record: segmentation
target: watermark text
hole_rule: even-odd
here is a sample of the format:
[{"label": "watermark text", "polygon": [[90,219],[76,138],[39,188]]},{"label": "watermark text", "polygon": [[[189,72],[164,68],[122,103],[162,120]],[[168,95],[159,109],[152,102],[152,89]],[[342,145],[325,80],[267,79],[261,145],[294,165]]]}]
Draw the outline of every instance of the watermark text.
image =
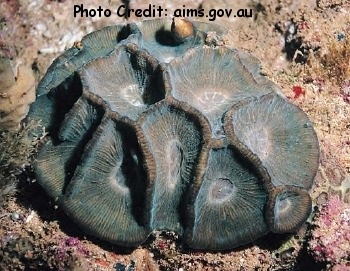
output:
[{"label": "watermark text", "polygon": [[135,8],[129,8],[125,5],[121,5],[112,11],[111,9],[100,6],[96,8],[87,8],[82,4],[78,4],[73,6],[73,17],[106,17],[115,16],[127,18],[132,17],[157,18],[170,16],[175,17],[186,17],[191,18],[195,17],[200,18],[208,18],[209,21],[214,21],[219,18],[223,18],[240,17],[240,18],[253,17],[253,13],[252,9],[240,9],[234,10],[230,8],[224,8],[212,9],[206,10],[202,8],[197,9],[191,8],[187,8],[184,4],[182,8],[178,8],[172,11],[169,10],[158,5],[149,4],[147,8]]}]

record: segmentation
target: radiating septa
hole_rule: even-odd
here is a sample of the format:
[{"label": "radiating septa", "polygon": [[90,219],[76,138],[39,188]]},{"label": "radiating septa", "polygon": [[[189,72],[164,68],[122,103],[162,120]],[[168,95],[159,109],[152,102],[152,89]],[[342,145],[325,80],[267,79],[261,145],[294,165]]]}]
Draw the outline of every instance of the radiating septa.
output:
[{"label": "radiating septa", "polygon": [[189,225],[186,231],[185,239],[187,244],[191,247],[197,249],[221,250],[230,249],[248,243],[267,233],[268,229],[263,217],[264,206],[267,199],[267,194],[259,178],[249,164],[238,152],[226,147],[216,150],[211,148],[205,173],[202,182],[192,197],[193,201],[190,206],[190,211],[188,219]]},{"label": "radiating septa", "polygon": [[138,136],[145,154],[150,181],[147,193],[148,207],[148,222],[151,229],[166,229],[175,231],[179,233],[183,231],[183,218],[185,207],[185,197],[189,187],[195,177],[195,172],[203,146],[203,131],[199,122],[195,115],[192,115],[184,109],[167,104],[163,101],[156,105],[146,114],[139,121]]},{"label": "radiating septa", "polygon": [[[74,105],[65,117],[57,134],[53,133],[51,135],[40,149],[35,164],[35,172],[39,183],[46,191],[49,195],[55,199],[59,199],[64,195],[66,187],[70,181],[79,162],[83,148],[91,138],[93,131],[100,122],[104,113],[102,108],[96,105],[90,103],[84,98],[80,98]],[[38,98],[42,99],[43,97]]]},{"label": "radiating septa", "polygon": [[299,108],[291,103],[285,98],[276,93],[270,93],[262,96],[243,100],[236,104],[225,115],[225,130],[234,144],[241,144],[260,159],[263,166],[267,171],[274,186],[287,185],[291,185],[303,187],[306,189],[310,189],[318,168],[319,162],[319,147],[317,137],[310,120],[306,114]]},{"label": "radiating septa", "polygon": [[118,245],[128,247],[139,246],[151,232],[144,226],[143,216],[144,210],[144,192],[146,179],[142,171],[142,166],[140,154],[136,140],[127,126],[122,123],[116,122],[111,119],[104,119],[95,132],[93,138],[85,148],[83,155],[71,181],[68,185],[63,204],[65,209],[75,222],[89,234]]},{"label": "radiating septa", "polygon": [[272,193],[268,202],[266,212],[266,218],[269,228],[272,232],[279,233],[288,233],[293,232],[300,228],[307,219],[311,213],[312,203],[311,197],[305,189],[299,187],[291,186],[278,186]]},{"label": "radiating septa", "polygon": [[156,83],[161,79],[161,75],[156,74],[156,68],[159,62],[144,50],[139,50],[137,46],[131,44],[129,45],[118,45],[112,53],[106,57],[97,59],[85,65],[79,72],[81,76],[83,85],[85,90],[98,95],[108,102],[112,110],[135,121],[147,108],[148,106],[164,98],[164,94],[162,91],[161,86]]},{"label": "radiating septa", "polygon": [[255,81],[253,75],[241,64],[238,53],[225,47],[216,49],[202,48],[189,50],[180,58],[175,59],[170,62],[164,76],[171,95],[177,100],[189,103],[208,119],[210,123],[212,131],[212,136],[216,138],[221,138],[225,137],[222,120],[224,113],[230,109],[232,105],[245,98],[259,96],[271,92],[271,89],[267,86],[259,86]]}]

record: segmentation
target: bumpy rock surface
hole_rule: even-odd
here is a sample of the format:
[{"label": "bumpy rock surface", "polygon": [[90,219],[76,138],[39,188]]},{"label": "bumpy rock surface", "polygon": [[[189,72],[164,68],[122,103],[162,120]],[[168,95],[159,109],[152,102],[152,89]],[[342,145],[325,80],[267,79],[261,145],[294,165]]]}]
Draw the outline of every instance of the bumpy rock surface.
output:
[{"label": "bumpy rock surface", "polygon": [[0,57],[0,131],[13,130],[18,130],[20,127],[20,123],[26,116],[29,110],[29,106],[35,99],[35,81],[33,73],[31,69],[23,65],[18,66],[17,75],[15,76],[9,59],[4,57]]},{"label": "bumpy rock surface", "polygon": [[269,232],[282,233],[294,231],[304,223],[311,211],[311,199],[308,192],[312,185],[319,162],[319,149],[316,135],[306,114],[285,99],[274,84],[260,74],[260,63],[246,52],[215,46],[215,40],[208,40],[207,33],[215,31],[219,40],[224,31],[213,25],[178,19],[160,19],[134,24],[111,26],[87,35],[82,41],[55,60],[38,86],[37,100],[31,108],[30,118],[41,119],[49,133],[38,154],[36,165],[37,180],[79,226],[89,234],[122,246],[137,246],[143,243],[153,230],[169,229],[181,235],[185,244],[193,248],[215,250],[230,249],[253,241]]}]

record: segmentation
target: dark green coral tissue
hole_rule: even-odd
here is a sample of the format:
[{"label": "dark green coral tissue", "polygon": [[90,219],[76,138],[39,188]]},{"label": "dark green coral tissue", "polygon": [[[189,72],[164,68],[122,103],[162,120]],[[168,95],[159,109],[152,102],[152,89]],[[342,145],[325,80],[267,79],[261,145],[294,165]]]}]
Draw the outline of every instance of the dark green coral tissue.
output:
[{"label": "dark green coral tissue", "polygon": [[35,165],[37,180],[46,191],[86,233],[125,247],[134,247],[142,244],[154,230],[172,230],[179,234],[183,243],[194,249],[213,250],[225,250],[249,243],[270,232],[283,233],[296,231],[305,221],[311,212],[311,199],[309,194],[319,163],[319,146],[315,132],[307,115],[283,96],[276,85],[260,74],[260,62],[246,52],[221,46],[224,30],[214,25],[174,18],[176,19],[160,19],[107,27],[90,34],[55,60],[38,86],[36,102],[32,106],[28,117],[41,120],[48,133],[39,150]]}]

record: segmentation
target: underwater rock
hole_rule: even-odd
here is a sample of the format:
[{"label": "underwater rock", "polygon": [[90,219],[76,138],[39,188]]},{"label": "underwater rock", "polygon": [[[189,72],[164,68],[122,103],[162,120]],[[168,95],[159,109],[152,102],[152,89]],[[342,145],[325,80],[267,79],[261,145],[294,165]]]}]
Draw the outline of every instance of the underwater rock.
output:
[{"label": "underwater rock", "polygon": [[313,182],[319,162],[319,149],[317,137],[306,114],[283,97],[277,86],[260,74],[260,62],[246,52],[224,47],[206,46],[206,33],[216,31],[219,36],[226,32],[216,26],[177,18],[153,20],[107,27],[87,35],[78,46],[68,50],[51,65],[38,87],[37,100],[31,107],[30,118],[41,120],[48,133],[39,150],[35,164],[36,179],[46,191],[86,233],[125,247],[134,247],[142,244],[154,230],[169,230],[177,232],[187,246],[197,249],[214,250],[225,250],[249,243],[270,232],[283,233],[296,231],[305,221],[311,212],[311,199],[308,192]]},{"label": "underwater rock", "polygon": [[350,235],[350,204],[342,201],[338,195],[330,196],[328,200],[322,207],[321,210],[317,213],[313,222],[314,229],[312,233],[310,241],[308,244],[309,251],[316,261],[327,263],[339,267],[335,270],[345,270],[349,268],[347,265],[349,261],[350,249],[349,245]]},{"label": "underwater rock", "polygon": [[12,69],[10,61],[8,58],[0,57],[0,131],[19,129],[20,123],[26,116],[29,110],[29,106],[35,99],[35,79],[32,70],[22,64],[18,68],[16,77]]}]

